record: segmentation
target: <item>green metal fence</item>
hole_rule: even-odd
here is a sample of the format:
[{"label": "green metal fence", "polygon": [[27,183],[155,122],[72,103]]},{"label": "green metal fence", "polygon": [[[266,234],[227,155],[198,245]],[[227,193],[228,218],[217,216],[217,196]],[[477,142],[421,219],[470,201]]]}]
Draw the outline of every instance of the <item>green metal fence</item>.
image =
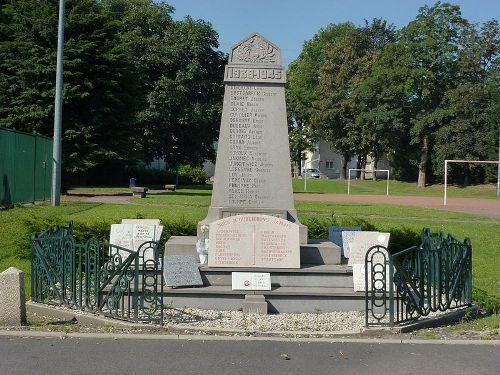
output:
[{"label": "green metal fence", "polygon": [[423,229],[422,245],[412,247],[395,254],[389,254],[386,248],[382,246],[375,246],[369,249],[366,255],[365,262],[366,311],[365,318],[366,326],[389,325],[411,322],[429,314],[465,306],[470,306],[472,302],[472,247],[469,238],[461,242],[449,234],[446,238],[442,233],[431,233],[429,229]]},{"label": "green metal fence", "polygon": [[134,322],[142,321],[163,324],[163,252],[157,242],[145,242],[135,251],[92,239],[83,244],[78,244],[73,235],[72,222],[66,227],[55,227],[38,234],[33,232],[32,239],[31,289],[32,300],[36,302],[59,305]]},{"label": "green metal fence", "polygon": [[52,155],[52,139],[36,134],[28,134],[2,128],[0,129],[0,206],[10,206],[17,203],[26,203],[50,199],[51,193]]}]

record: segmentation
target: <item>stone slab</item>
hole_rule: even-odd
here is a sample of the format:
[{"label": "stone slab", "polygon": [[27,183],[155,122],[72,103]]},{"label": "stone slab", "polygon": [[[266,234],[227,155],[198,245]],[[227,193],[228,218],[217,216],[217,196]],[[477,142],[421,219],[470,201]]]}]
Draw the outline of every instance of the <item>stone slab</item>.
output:
[{"label": "stone slab", "polygon": [[26,324],[26,313],[25,290],[24,274],[21,270],[11,267],[0,273],[0,326],[20,326]]},{"label": "stone slab", "polygon": [[347,231],[347,230],[341,232],[342,242],[342,253],[345,258],[349,258],[351,253],[352,243],[358,231]]},{"label": "stone slab", "polygon": [[367,251],[373,246],[377,245],[381,245],[387,248],[390,236],[390,233],[372,232],[368,232],[365,231],[361,232],[355,232],[354,240],[352,241],[351,250],[348,265],[359,264],[364,264]]},{"label": "stone slab", "polygon": [[244,314],[259,314],[266,315],[268,312],[268,306],[266,301],[264,295],[245,295],[245,299],[242,305],[242,310]]},{"label": "stone slab", "polygon": [[163,269],[165,284],[172,287],[189,286],[203,286],[203,282],[198,268],[196,264],[196,259],[192,256],[175,256],[169,255],[164,257],[164,264]]},{"label": "stone slab", "polygon": [[307,244],[301,244],[300,249],[300,259],[302,265],[309,264],[323,264],[334,265],[341,264],[341,251],[339,246],[330,241],[323,239],[309,239]]},{"label": "stone slab", "polygon": [[209,233],[209,256],[208,263],[209,267],[245,267],[300,268],[299,229],[297,225],[286,220],[265,215],[238,215],[210,223]]},{"label": "stone slab", "polygon": [[348,248],[346,253],[343,243],[342,233],[345,231],[351,231],[349,232],[357,231],[361,231],[361,227],[357,226],[329,226],[328,228],[329,236],[329,240],[340,247],[341,251],[341,255],[346,258],[348,258],[349,253],[349,249]]},{"label": "stone slab", "polygon": [[[110,238],[110,244],[134,251],[138,251],[140,247],[144,242],[151,241],[159,241],[163,230],[163,226],[137,223],[114,224],[111,225]],[[144,261],[154,259],[153,248],[144,249],[143,257]],[[118,252],[122,258],[126,258],[130,254],[123,250],[118,250]],[[115,253],[111,247],[109,251]],[[134,219],[124,219],[128,221]]]},{"label": "stone slab", "polygon": [[271,291],[271,284],[270,273],[261,273],[239,272],[232,272],[232,290],[240,290],[263,291]]}]

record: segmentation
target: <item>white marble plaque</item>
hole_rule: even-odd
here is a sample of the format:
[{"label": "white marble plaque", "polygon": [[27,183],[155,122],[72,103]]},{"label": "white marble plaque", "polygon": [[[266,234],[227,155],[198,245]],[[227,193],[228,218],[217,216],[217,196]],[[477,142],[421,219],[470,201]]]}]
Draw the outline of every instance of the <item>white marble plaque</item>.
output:
[{"label": "white marble plaque", "polygon": [[208,263],[209,267],[254,267],[277,268],[300,268],[299,225],[285,220],[268,215],[249,214],[228,217],[211,223],[209,231],[209,258]]},{"label": "white marble plaque", "polygon": [[232,272],[232,290],[237,290],[270,291],[271,289],[270,273],[260,273],[238,272]]},{"label": "white marble plaque", "polygon": [[[142,243],[149,241],[159,241],[164,226],[147,225],[143,224],[123,223],[121,224],[112,224],[110,234],[110,244],[122,247],[130,250],[137,251]],[[153,249],[151,248],[144,251],[144,260],[154,259]],[[119,253],[124,260],[130,253],[119,249]]]},{"label": "white marble plaque", "polygon": [[349,258],[350,256],[353,241],[356,235],[359,231],[342,231],[341,234],[343,247],[342,248],[343,255],[345,258]]},{"label": "white marble plaque", "polygon": [[[351,267],[353,267],[353,271],[354,291],[358,292],[359,291],[366,291],[365,277],[366,271],[364,264],[355,264]],[[378,272],[375,276],[375,283],[374,287],[377,289],[382,289],[383,285],[383,274]],[[385,275],[386,279],[386,284],[385,282],[387,292],[389,292],[389,271],[390,269],[388,264],[386,267],[386,271]],[[368,285],[370,286],[372,277],[370,272],[368,276]]]},{"label": "white marble plaque", "polygon": [[364,231],[360,232],[355,232],[354,238],[351,245],[351,250],[348,265],[359,264],[365,264],[365,257],[367,252],[372,246],[379,245],[383,246],[387,248],[389,243],[390,233],[372,232],[367,232]]},{"label": "white marble plaque", "polygon": [[[329,240],[337,245],[341,248],[341,255],[346,258],[350,257],[349,256],[349,249],[350,251],[348,244],[344,250],[343,233],[348,231],[350,232],[361,231],[361,227],[357,226],[329,226],[328,231],[329,229]],[[352,239],[355,235],[350,236],[346,234],[346,239]]]}]

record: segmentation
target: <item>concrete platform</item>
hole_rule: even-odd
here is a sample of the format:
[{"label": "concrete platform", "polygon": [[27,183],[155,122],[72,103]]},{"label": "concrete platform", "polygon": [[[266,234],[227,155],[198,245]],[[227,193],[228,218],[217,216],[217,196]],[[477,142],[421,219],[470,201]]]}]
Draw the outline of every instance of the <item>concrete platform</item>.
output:
[{"label": "concrete platform", "polygon": [[342,311],[363,311],[365,307],[364,293],[354,293],[351,288],[332,288],[296,287],[273,287],[271,291],[258,291],[254,292],[242,291],[232,291],[230,286],[208,286],[195,288],[166,288],[164,292],[164,302],[178,308],[188,307],[204,309],[223,310],[237,310],[241,309],[247,294],[263,294],[268,304],[268,311],[272,313],[292,313]]}]

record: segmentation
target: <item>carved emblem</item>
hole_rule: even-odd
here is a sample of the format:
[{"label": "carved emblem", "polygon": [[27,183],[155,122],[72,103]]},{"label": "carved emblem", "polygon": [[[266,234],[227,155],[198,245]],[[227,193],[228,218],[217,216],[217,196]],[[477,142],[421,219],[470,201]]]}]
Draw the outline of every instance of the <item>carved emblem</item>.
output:
[{"label": "carved emblem", "polygon": [[259,63],[276,63],[277,56],[277,52],[275,47],[265,40],[260,37],[256,35],[242,43],[233,50],[232,57],[232,62]]}]

